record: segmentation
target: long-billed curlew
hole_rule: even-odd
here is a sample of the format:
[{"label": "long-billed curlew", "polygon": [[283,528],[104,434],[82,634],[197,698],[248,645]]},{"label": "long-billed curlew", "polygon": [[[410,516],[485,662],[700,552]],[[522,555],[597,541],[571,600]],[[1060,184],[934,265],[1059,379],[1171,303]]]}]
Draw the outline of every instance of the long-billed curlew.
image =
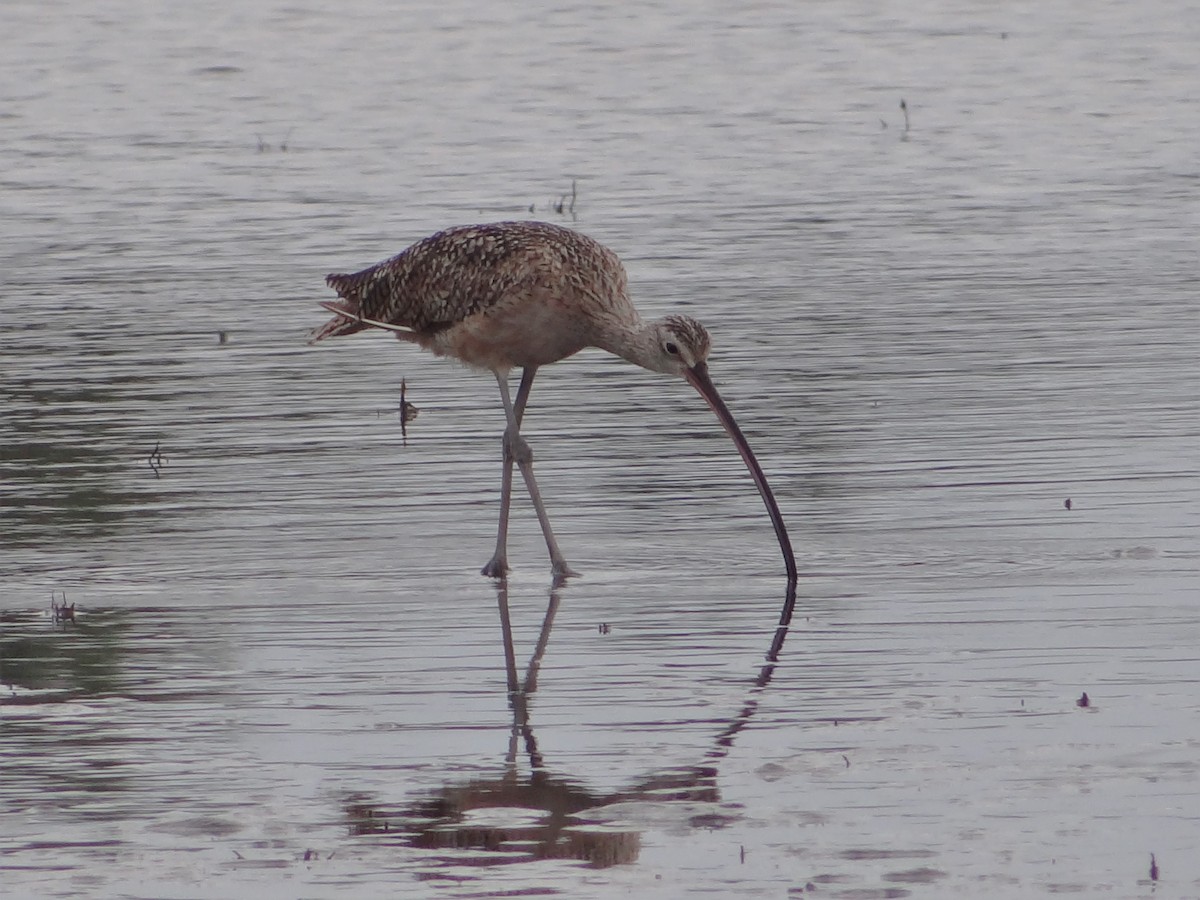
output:
[{"label": "long-billed curlew", "polygon": [[[507,573],[507,532],[514,461],[520,469],[545,538],[556,580],[573,574],[557,544],[533,474],[531,449],[520,435],[521,422],[536,370],[593,345],[653,371],[683,376],[709,404],[735,443],[758,488],[774,526],[790,581],[797,578],[795,561],[781,513],[765,477],[744,436],[709,377],[706,361],[710,348],[710,334],[693,318],[675,315],[644,323],[628,296],[626,272],[615,253],[575,230],[538,222],[505,222],[450,228],[419,241],[395,257],[354,274],[331,274],[326,279],[340,299],[320,304],[336,316],[311,334],[310,343],[375,327],[386,329],[440,356],[449,356],[496,375],[506,416],[499,522],[495,553],[481,572],[497,579]],[[514,403],[510,395],[508,376],[514,366],[524,370]]]}]

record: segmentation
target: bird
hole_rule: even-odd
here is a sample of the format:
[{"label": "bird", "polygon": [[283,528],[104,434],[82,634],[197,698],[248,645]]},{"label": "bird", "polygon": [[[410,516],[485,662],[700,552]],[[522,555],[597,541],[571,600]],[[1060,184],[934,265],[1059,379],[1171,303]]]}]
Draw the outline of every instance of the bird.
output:
[{"label": "bird", "polygon": [[[319,302],[334,317],[309,333],[309,344],[370,329],[383,329],[438,356],[454,358],[472,368],[494,373],[506,416],[498,529],[494,553],[482,570],[483,575],[502,580],[509,571],[507,540],[514,465],[519,469],[541,527],[556,584],[577,574],[568,564],[556,540],[533,471],[533,453],[519,431],[537,370],[589,347],[600,348],[650,371],[684,377],[709,405],[736,446],[762,498],[776,534],[790,583],[797,580],[796,562],[783,518],[763,471],[742,432],[708,374],[711,335],[696,319],[672,314],[652,321],[643,320],[630,298],[626,270],[615,252],[577,230],[544,222],[512,221],[451,227],[419,240],[397,255],[353,274],[328,274],[326,281],[339,299]],[[514,368],[523,370],[514,401],[508,382]]]}]

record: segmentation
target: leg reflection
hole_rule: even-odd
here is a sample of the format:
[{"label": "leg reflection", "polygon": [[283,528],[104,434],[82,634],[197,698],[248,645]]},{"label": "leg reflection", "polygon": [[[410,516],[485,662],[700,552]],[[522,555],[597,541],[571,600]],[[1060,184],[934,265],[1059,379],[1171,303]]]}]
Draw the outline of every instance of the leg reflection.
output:
[{"label": "leg reflection", "polygon": [[[464,779],[457,768],[434,794],[389,810],[363,793],[346,797],[345,812],[355,833],[370,834],[393,831],[404,846],[423,850],[430,861],[463,867],[465,859],[478,868],[545,859],[578,859],[597,869],[638,860],[641,827],[601,810],[612,805],[641,801],[722,804],[718,778],[721,763],[759,709],[759,701],[777,671],[796,602],[796,583],[789,583],[779,618],[758,676],[748,684],[741,708],[731,712],[698,762],[659,769],[618,790],[589,789],[586,775],[573,777],[553,772],[545,762],[536,742],[530,706],[559,604],[558,590],[552,587],[538,640],[522,678],[518,671],[506,579],[497,580],[497,597],[504,647],[509,703],[513,716],[504,768]],[[722,807],[714,806],[710,817],[692,815],[690,821],[717,828],[728,816]],[[528,772],[522,764],[523,758],[529,761]]]}]

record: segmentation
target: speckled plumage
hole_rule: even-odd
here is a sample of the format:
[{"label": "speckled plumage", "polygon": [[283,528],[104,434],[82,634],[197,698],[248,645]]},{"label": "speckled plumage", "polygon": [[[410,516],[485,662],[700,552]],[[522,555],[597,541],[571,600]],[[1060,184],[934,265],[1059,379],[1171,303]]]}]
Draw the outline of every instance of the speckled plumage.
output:
[{"label": "speckled plumage", "polygon": [[[592,344],[609,349],[642,323],[628,296],[626,273],[617,255],[594,240],[571,229],[541,222],[507,222],[450,228],[423,239],[396,256],[357,273],[328,275],[327,283],[339,293],[338,316],[311,334],[311,343],[372,327],[347,316],[361,317],[411,330],[398,335],[440,355],[448,355],[480,368],[495,369],[548,364]],[[706,345],[707,336],[699,326],[686,328],[690,337]]]}]

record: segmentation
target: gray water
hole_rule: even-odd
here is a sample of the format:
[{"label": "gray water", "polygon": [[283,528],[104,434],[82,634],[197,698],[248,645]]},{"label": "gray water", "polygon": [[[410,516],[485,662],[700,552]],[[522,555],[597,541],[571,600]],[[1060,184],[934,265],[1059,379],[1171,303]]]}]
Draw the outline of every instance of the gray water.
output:
[{"label": "gray water", "polygon": [[[1191,3],[652,4],[143,3],[5,2],[0,21],[0,894],[16,897],[727,897],[1200,896],[1200,523],[1197,227],[1200,223],[1200,8]],[[306,347],[327,273],[366,266],[449,224],[530,216],[575,226],[617,250],[644,312],[688,311],[714,332],[711,372],[758,453],[788,521],[802,573],[790,630],[774,664],[766,660],[787,595],[782,565],[762,504],[727,438],[689,387],[590,350],[539,375],[525,428],[562,548],[581,576],[556,593],[529,504],[516,505],[506,591],[477,574],[494,542],[502,416],[493,381],[374,333]],[[401,380],[421,414],[403,430],[397,413]],[[50,597],[76,605],[74,622],[53,619]]]}]

